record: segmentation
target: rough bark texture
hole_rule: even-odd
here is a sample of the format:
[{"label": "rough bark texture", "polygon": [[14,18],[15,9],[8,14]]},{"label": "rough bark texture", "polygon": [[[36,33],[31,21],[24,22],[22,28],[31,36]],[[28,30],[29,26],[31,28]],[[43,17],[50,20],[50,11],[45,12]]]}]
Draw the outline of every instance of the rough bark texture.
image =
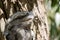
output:
[{"label": "rough bark texture", "polygon": [[5,40],[5,38],[1,31],[1,27],[0,29],[0,40]]},{"label": "rough bark texture", "polygon": [[[44,0],[0,0],[0,20],[1,22],[0,23],[1,23],[1,27],[4,27],[4,26],[2,26],[4,24],[5,25],[5,20],[7,20],[10,16],[13,15],[13,13],[17,12],[17,11],[21,11],[22,12],[22,11],[32,11],[35,17],[34,18],[33,22],[32,23],[33,23],[31,27],[32,30],[34,31],[35,34],[35,37],[34,38],[35,40],[49,40],[49,28],[48,28],[48,22],[47,21],[46,11],[44,6]],[[3,32],[5,31],[3,30]],[[2,22],[2,21],[4,21]],[[2,20],[1,19],[2,19]],[[1,36],[1,35],[0,35]],[[0,38],[1,38],[1,37]]]}]

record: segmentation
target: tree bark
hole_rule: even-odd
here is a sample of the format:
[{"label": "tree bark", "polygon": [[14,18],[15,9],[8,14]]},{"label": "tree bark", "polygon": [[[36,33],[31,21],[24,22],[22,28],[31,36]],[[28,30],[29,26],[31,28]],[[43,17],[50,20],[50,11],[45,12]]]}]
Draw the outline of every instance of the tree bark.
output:
[{"label": "tree bark", "polygon": [[[13,15],[13,13],[17,12],[17,11],[21,11],[22,12],[22,11],[32,11],[35,17],[34,17],[34,19],[32,23],[33,23],[32,25],[31,28],[34,32],[35,33],[35,37],[33,39],[35,39],[35,40],[49,40],[49,27],[48,28],[47,15],[46,15],[46,10],[44,5],[44,0],[0,0],[0,9],[2,9],[0,10],[0,14],[1,14],[0,16],[0,20],[1,20],[1,18],[4,18],[4,20],[7,20],[10,16]],[[1,11],[2,10],[2,12]],[[1,13],[2,13],[2,14]]]}]

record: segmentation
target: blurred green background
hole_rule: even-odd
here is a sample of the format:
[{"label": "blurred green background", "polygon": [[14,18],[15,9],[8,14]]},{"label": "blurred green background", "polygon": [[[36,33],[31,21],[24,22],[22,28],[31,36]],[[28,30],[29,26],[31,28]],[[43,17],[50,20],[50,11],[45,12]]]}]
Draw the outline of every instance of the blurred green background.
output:
[{"label": "blurred green background", "polygon": [[[60,25],[60,0],[46,0],[46,4],[45,4],[47,12],[48,19],[50,32],[50,40],[60,40],[60,29],[59,31]],[[55,15],[58,14],[57,16],[59,17],[58,19]],[[57,20],[57,21],[56,22],[56,20]],[[58,25],[57,26],[57,24],[58,24]]]}]

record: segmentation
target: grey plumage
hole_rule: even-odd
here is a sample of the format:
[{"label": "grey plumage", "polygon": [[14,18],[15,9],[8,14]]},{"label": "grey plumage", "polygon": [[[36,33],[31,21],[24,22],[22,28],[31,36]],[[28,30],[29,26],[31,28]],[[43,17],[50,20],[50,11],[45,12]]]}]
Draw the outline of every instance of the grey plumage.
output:
[{"label": "grey plumage", "polygon": [[32,37],[30,28],[32,21],[34,17],[33,13],[31,12],[18,12],[14,14],[7,20],[7,22],[5,28],[5,32],[4,33],[7,39],[8,40],[32,40]]}]

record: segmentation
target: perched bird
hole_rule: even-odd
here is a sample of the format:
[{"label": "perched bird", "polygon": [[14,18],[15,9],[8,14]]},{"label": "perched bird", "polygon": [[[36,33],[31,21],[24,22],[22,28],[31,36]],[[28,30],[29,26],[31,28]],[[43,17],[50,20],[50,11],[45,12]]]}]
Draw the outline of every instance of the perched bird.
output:
[{"label": "perched bird", "polygon": [[34,18],[34,16],[32,12],[17,12],[13,14],[7,21],[5,27],[4,35],[5,35],[7,40],[32,40],[32,38],[33,34],[32,36],[33,32],[31,35],[31,29],[30,31],[31,24]]}]

